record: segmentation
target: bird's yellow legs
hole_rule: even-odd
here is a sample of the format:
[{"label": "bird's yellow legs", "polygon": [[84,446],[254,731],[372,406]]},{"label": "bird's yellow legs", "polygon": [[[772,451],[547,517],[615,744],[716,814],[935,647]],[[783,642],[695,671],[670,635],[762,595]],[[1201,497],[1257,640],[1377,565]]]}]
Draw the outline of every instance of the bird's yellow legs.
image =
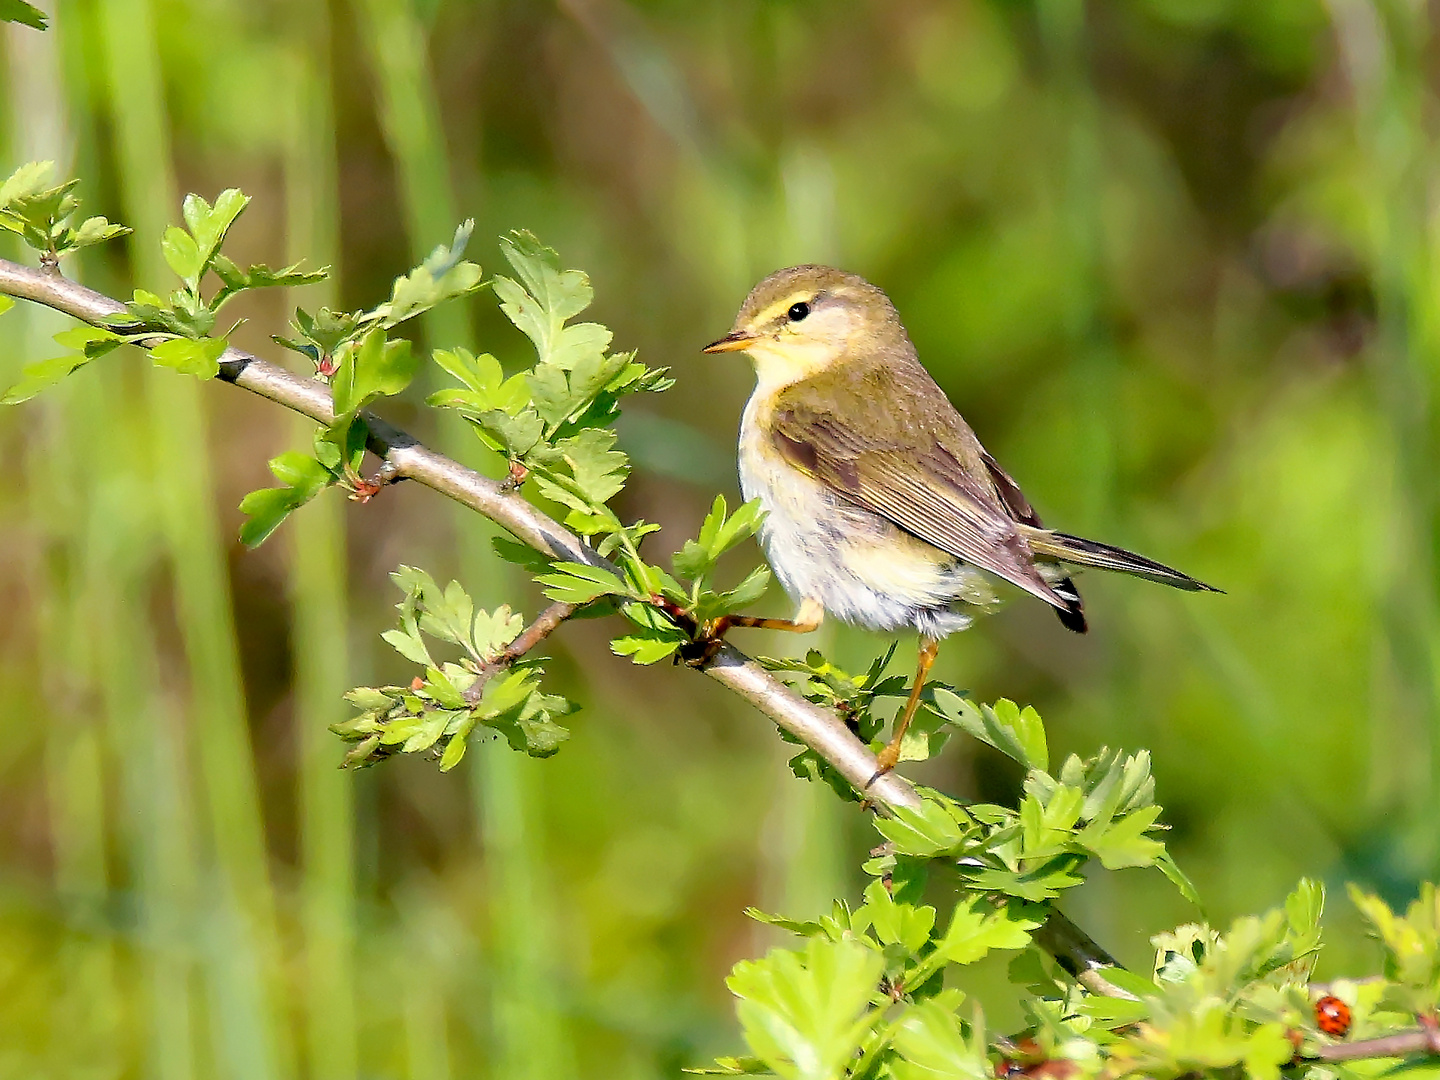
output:
[{"label": "bird's yellow legs", "polygon": [[807,598],[801,604],[793,619],[764,618],[740,615],[724,615],[709,621],[701,627],[694,643],[682,648],[681,657],[692,666],[702,667],[709,663],[720,650],[726,633],[736,627],[769,629],[800,633],[807,633],[819,629],[825,612],[818,601]]},{"label": "bird's yellow legs", "polygon": [[807,598],[801,604],[793,619],[763,618],[739,615],[725,615],[712,620],[704,629],[704,638],[716,640],[721,639],[728,630],[735,627],[760,628],[801,633],[811,632],[819,628],[823,620],[823,609],[818,601]]},{"label": "bird's yellow legs", "polygon": [[917,670],[912,689],[904,709],[895,725],[891,740],[878,756],[878,768],[871,781],[888,772],[898,763],[903,737],[918,707],[926,678],[937,656],[939,641],[922,636],[918,653]]}]

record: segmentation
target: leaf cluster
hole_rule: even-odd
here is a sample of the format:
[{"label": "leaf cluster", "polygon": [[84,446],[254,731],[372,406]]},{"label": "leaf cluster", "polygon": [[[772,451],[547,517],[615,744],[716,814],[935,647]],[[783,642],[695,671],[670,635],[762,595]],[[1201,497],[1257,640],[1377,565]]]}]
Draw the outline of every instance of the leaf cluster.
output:
[{"label": "leaf cluster", "polygon": [[268,463],[282,486],[250,492],[240,504],[247,517],[240,539],[251,547],[264,541],[292,512],[333,484],[364,500],[374,493],[375,486],[363,480],[359,472],[368,433],[361,411],[380,398],[399,395],[407,389],[418,372],[421,361],[407,338],[390,338],[389,331],[440,304],[469,295],[482,287],[480,266],[462,257],[473,228],[473,220],[460,224],[450,244],[437,246],[421,264],[396,279],[387,300],[366,311],[338,312],[322,307],[313,314],[297,307],[291,325],[294,337],[274,336],[276,342],[310,360],[318,377],[330,383],[335,420],[316,435],[313,456],[290,451]]},{"label": "leaf cluster", "polygon": [[[567,700],[539,690],[543,666],[532,656],[510,659],[505,650],[523,630],[523,618],[504,604],[490,611],[478,609],[461,585],[453,581],[443,589],[425,571],[403,566],[390,576],[406,595],[398,605],[399,625],[382,636],[401,656],[424,669],[408,686],[361,687],[346,696],[361,712],[331,729],[354,745],[345,757],[345,765],[368,765],[396,753],[428,752],[438,756],[441,771],[447,771],[463,760],[469,736],[479,724],[503,735],[512,747],[537,757],[550,756],[570,736],[567,729],[553,721],[574,708]],[[436,659],[432,642],[458,649],[456,660]]]},{"label": "leaf cluster", "polygon": [[[249,289],[296,286],[324,280],[327,270],[306,271],[298,263],[277,270],[261,264],[242,269],[220,251],[233,225],[249,204],[250,198],[234,188],[220,192],[213,205],[198,194],[187,195],[182,206],[183,226],[171,225],[162,236],[161,247],[166,263],[180,280],[180,286],[165,297],[137,288],[124,313],[107,321],[125,341],[144,342],[157,365],[202,378],[214,378],[234,324],[218,336],[214,334],[220,310],[235,296]],[[218,284],[205,295],[212,278]]]},{"label": "leaf cluster", "polygon": [[[1086,762],[1070,756],[1055,776],[1045,771],[1045,735],[1038,716],[1002,701],[992,710],[939,698],[938,706],[957,715],[956,724],[1028,766],[1024,793],[1017,809],[960,802],[927,791],[923,806],[874,823],[889,843],[865,867],[874,877],[854,910],[839,900],[823,919],[800,922],[752,911],[753,917],[806,938],[803,945],[737,964],[729,981],[750,1054],[720,1059],[712,1074],[760,1073],[792,1078],[898,1078],[1029,1076],[1070,1078],[1295,1077],[1323,1080],[1375,1075],[1375,1065],[1321,1063],[1317,1055],[1338,1037],[1320,1029],[1314,1004],[1322,993],[1338,996],[1352,1013],[1347,1039],[1374,1039],[1434,1021],[1440,975],[1440,893],[1430,884],[1402,916],[1375,897],[1352,888],[1352,897],[1385,949],[1384,978],[1310,986],[1320,947],[1324,889],[1304,880],[1280,909],[1238,919],[1224,932],[1196,922],[1156,936],[1154,966],[1148,976],[1108,967],[1106,993],[1085,988],[1037,947],[1034,937],[1061,891],[1079,885],[1084,862],[1094,859],[1105,869],[1156,865],[1194,901],[1194,892],[1152,833],[1158,826],[1147,756],[1103,752]],[[987,1032],[983,1015],[954,984],[964,969],[998,949],[1022,950],[1008,966],[1027,1021],[1023,1032]],[[938,893],[947,899],[934,905],[922,901]]]},{"label": "leaf cluster", "polygon": [[908,1052],[914,1050],[922,1065],[929,1049],[916,1046],[915,1030],[938,1022],[958,1053],[969,1058],[978,1072],[987,1072],[983,1023],[975,1010],[968,1019],[958,1015],[966,994],[944,986],[944,973],[950,968],[975,963],[994,951],[1023,949],[1043,921],[1044,911],[1022,902],[993,902],[973,895],[955,902],[941,926],[935,907],[920,902],[923,876],[872,881],[854,911],[838,901],[831,914],[815,922],[798,923],[750,910],[756,919],[786,929],[809,939],[801,950],[774,949],[761,959],[739,962],[726,982],[738,999],[737,1010],[752,1057],[722,1059],[716,1072],[770,1072],[786,1078],[903,1075]]},{"label": "leaf cluster", "polygon": [[584,272],[562,268],[558,254],[527,232],[513,232],[501,239],[502,250],[516,277],[497,275],[492,283],[504,314],[532,342],[537,360],[530,368],[507,376],[492,353],[476,355],[462,349],[437,351],[435,361],[461,385],[438,390],[427,399],[430,406],[458,411],[485,447],[505,457],[512,484],[528,484],[532,493],[560,511],[565,525],[594,540],[601,555],[623,552],[636,562],[638,587],[644,587],[646,576],[637,562],[640,541],[659,527],[640,521],[626,526],[607,504],[623,487],[630,471],[629,458],[617,448],[613,422],[619,414],[621,399],[637,392],[660,392],[673,384],[663,369],[652,369],[636,360],[633,352],[609,353],[612,333],[599,323],[572,321],[592,303],[593,290]]},{"label": "leaf cluster", "polygon": [[[237,189],[226,189],[212,205],[199,195],[187,195],[182,208],[183,226],[169,226],[160,242],[166,262],[180,279],[180,286],[167,297],[138,288],[124,311],[105,320],[105,327],[80,327],[55,336],[71,352],[24,366],[20,380],[0,398],[0,404],[14,404],[32,397],[91,361],[129,343],[143,347],[157,366],[205,379],[215,377],[234,326],[214,335],[220,309],[237,294],[250,289],[308,284],[324,279],[326,270],[306,271],[298,264],[275,270],[262,264],[243,269],[220,252],[225,238],[250,199]],[[131,231],[94,216],[76,227],[68,223],[79,207],[73,192],[77,180],[48,188],[49,161],[22,166],[0,186],[0,224],[16,232],[41,254],[42,263],[54,267],[63,255]],[[212,277],[218,284],[206,297],[204,287]]]},{"label": "leaf cluster", "polygon": [[1155,961],[1150,978],[1121,970],[1106,973],[1118,990],[1112,995],[1093,994],[1075,985],[1033,951],[1011,966],[1012,980],[1032,994],[1027,1005],[1034,1058],[1071,1061],[1076,1076],[1159,1077],[1242,1075],[1269,1080],[1284,1074],[1316,1080],[1372,1075],[1387,1068],[1382,1060],[1341,1065],[1315,1061],[1321,1049],[1337,1040],[1318,1026],[1315,1003],[1322,993],[1340,998],[1351,1013],[1351,1025],[1341,1038],[1360,1041],[1413,1029],[1432,1013],[1412,1006],[1435,998],[1440,973],[1427,966],[1402,972],[1390,966],[1414,944],[1434,956],[1434,886],[1424,886],[1421,899],[1401,918],[1379,899],[1352,889],[1352,897],[1387,947],[1387,973],[1382,979],[1338,980],[1321,989],[1309,983],[1320,951],[1324,890],[1318,883],[1303,879],[1281,908],[1237,919],[1223,933],[1204,924],[1187,924],[1154,937]]},{"label": "leaf cluster", "polygon": [[75,224],[80,202],[74,191],[80,180],[72,178],[58,185],[49,184],[55,164],[49,160],[25,164],[12,173],[0,186],[0,227],[19,235],[26,245],[40,253],[45,266],[56,267],[61,258],[78,250],[130,233],[130,229],[99,216],[89,217]]}]

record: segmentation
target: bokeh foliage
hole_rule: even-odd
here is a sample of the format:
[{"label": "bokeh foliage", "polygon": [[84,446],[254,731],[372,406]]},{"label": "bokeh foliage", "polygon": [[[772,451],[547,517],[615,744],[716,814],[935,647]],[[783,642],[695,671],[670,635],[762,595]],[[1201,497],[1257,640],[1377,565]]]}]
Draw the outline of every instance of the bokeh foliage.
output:
[{"label": "bokeh foliage", "polygon": [[[532,227],[599,284],[598,317],[678,385],[620,426],[636,469],[621,512],[692,534],[731,471],[733,430],[750,379],[742,364],[698,358],[757,277],[785,262],[838,261],[889,290],[933,372],[1050,522],[1155,554],[1229,590],[1204,604],[1128,581],[1083,580],[1095,630],[1072,640],[1036,605],[1019,604],[947,646],[941,674],[986,699],[1033,701],[1049,720],[1056,757],[1110,745],[1149,746],[1176,857],[1208,902],[1212,924],[1279,904],[1299,876],[1360,881],[1401,906],[1437,868],[1435,329],[1432,52],[1426,11],[1400,2],[955,2],[802,4],[759,0],[243,4],[226,0],[62,0],[46,33],[6,27],[4,159],[59,158],[91,212],[131,225],[145,241],[66,259],[67,270],[117,295],[170,280],[153,239],[178,220],[181,191],[243,187],[256,201],[230,242],[237,263],[332,262],[339,294],[256,302],[234,340],[258,351],[297,303],[362,309],[469,216],[480,238]],[[247,554],[236,542],[241,494],[266,485],[265,459],[311,444],[270,411],[166,374],[97,363],[35,406],[0,416],[8,483],[0,493],[0,588],[11,614],[0,634],[0,783],[11,828],[0,842],[0,1069],[18,1075],[357,1075],[661,1075],[735,1045],[721,974],[764,943],[739,915],[747,903],[800,916],[863,884],[846,873],[873,838],[816,790],[785,781],[785,749],[755,717],[672,670],[620,665],[585,623],[566,628],[546,677],[586,705],[562,754],[538,765],[484,746],[446,776],[397,762],[353,779],[334,770],[343,689],[404,674],[375,642],[396,597],[385,576],[402,560],[461,578],[487,607],[514,598],[483,529],[399,488],[363,508],[305,507],[293,537]],[[1149,966],[1148,935],[1194,915],[1157,874],[1081,887],[1068,909],[1126,960]],[[426,317],[419,338],[494,352],[510,371],[526,363],[527,342],[481,305]],[[929,779],[944,789],[1009,802],[1020,775],[955,739]],[[0,384],[9,386],[63,324],[17,309],[1,320]],[[1336,933],[1321,976],[1374,967]],[[879,643],[840,632],[826,648],[862,667]]]}]

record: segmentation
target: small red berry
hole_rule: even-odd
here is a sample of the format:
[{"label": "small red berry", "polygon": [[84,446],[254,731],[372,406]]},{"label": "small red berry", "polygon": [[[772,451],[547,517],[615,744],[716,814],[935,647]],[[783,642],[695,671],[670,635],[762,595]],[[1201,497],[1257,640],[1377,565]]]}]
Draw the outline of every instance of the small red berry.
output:
[{"label": "small red berry", "polygon": [[1338,997],[1327,995],[1317,1000],[1315,1007],[1316,1024],[1323,1033],[1338,1038],[1345,1036],[1349,1032],[1352,1022],[1352,1014],[1348,1005]]}]

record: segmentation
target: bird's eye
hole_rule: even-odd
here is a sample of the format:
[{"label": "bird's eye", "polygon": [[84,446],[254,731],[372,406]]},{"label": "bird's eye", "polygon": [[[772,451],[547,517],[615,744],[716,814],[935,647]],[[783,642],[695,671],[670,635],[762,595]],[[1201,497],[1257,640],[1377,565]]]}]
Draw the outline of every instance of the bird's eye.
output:
[{"label": "bird's eye", "polygon": [[797,322],[806,318],[810,313],[810,304],[803,302],[797,302],[789,308],[787,314],[790,321]]}]

